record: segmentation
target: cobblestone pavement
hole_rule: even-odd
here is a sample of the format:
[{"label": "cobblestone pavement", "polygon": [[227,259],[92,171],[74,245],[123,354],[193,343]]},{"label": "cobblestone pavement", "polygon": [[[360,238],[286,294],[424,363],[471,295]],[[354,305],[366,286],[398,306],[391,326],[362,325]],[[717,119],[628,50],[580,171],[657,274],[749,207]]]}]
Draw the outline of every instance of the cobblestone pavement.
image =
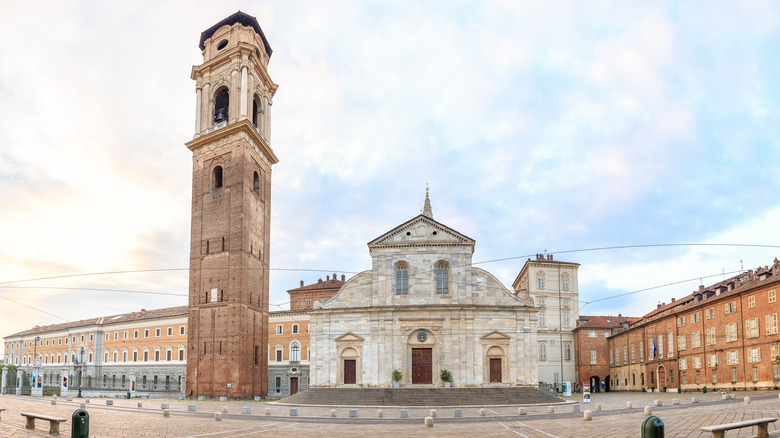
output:
[{"label": "cobblestone pavement", "polygon": [[[318,436],[344,436],[349,437],[380,436],[395,437],[413,436],[546,437],[639,437],[645,406],[651,406],[654,415],[664,420],[666,437],[708,437],[712,434],[700,432],[700,427],[764,417],[780,417],[780,399],[777,391],[769,392],[735,392],[735,400],[723,400],[720,393],[699,394],[601,393],[593,394],[590,404],[584,404],[578,396],[568,398],[571,403],[554,406],[555,413],[548,414],[548,406],[527,406],[527,415],[518,416],[518,406],[485,407],[484,416],[480,416],[480,407],[462,407],[463,418],[454,418],[453,407],[437,408],[434,428],[424,427],[424,417],[430,415],[430,408],[408,408],[409,419],[400,419],[401,408],[382,408],[383,418],[377,418],[377,408],[359,407],[357,418],[350,418],[348,407],[297,406],[299,417],[290,417],[291,406],[269,402],[235,401],[224,402],[210,401],[152,400],[134,400],[113,399],[113,406],[107,406],[104,398],[91,399],[85,406],[89,414],[90,437],[198,437],[213,438],[266,436],[283,437]],[[0,408],[7,408],[0,415],[0,437],[33,437],[48,436],[48,422],[37,420],[35,431],[26,430],[20,412],[30,412],[69,419],[61,427],[61,437],[71,436],[71,416],[84,400],[79,398],[69,402],[61,398],[52,406],[50,397],[38,398],[0,395]],[[755,437],[755,427],[728,432],[727,437]],[[578,406],[581,411],[593,410],[593,421],[583,421],[583,412],[575,412]],[[164,402],[170,405],[171,417],[163,417],[161,406]],[[214,412],[221,412],[224,406],[228,410],[221,421],[214,421]],[[770,427],[771,436],[780,436],[780,425],[773,423]],[[251,414],[241,414],[242,407],[251,407]],[[196,412],[188,411],[188,404],[196,405]],[[751,404],[745,404],[743,400],[745,396],[751,397]],[[600,403],[602,411],[595,413],[596,403]],[[336,409],[336,418],[330,418],[331,409]],[[691,403],[691,396],[699,398],[699,403]],[[632,401],[632,409],[626,409],[626,401]],[[660,400],[664,406],[654,406],[655,400]],[[680,405],[673,405],[674,399],[679,399]],[[264,415],[267,407],[271,415]]]}]

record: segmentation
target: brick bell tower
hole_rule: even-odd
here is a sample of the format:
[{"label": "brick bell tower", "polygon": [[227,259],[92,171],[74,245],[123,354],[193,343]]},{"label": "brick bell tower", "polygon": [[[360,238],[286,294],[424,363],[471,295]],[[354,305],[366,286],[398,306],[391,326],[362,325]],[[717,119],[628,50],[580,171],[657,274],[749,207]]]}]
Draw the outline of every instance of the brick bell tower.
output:
[{"label": "brick bell tower", "polygon": [[188,397],[204,396],[208,398],[228,395],[228,383],[231,397],[247,398],[267,395],[267,360],[269,277],[271,166],[279,161],[270,146],[270,107],[277,88],[266,70],[272,50],[256,18],[239,11],[202,32],[199,46],[203,54],[203,63],[192,68],[191,78],[196,81],[196,118],[194,139],[186,144],[193,154],[192,206],[189,296],[189,321],[186,392]]}]

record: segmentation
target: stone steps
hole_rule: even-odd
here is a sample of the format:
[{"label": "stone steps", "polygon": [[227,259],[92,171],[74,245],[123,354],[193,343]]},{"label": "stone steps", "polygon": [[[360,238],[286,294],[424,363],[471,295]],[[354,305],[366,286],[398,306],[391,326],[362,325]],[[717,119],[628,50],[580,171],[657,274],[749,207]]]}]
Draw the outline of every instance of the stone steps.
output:
[{"label": "stone steps", "polygon": [[281,400],[282,403],[306,405],[358,406],[481,406],[543,404],[560,403],[565,400],[529,387],[498,387],[496,388],[311,388]]}]

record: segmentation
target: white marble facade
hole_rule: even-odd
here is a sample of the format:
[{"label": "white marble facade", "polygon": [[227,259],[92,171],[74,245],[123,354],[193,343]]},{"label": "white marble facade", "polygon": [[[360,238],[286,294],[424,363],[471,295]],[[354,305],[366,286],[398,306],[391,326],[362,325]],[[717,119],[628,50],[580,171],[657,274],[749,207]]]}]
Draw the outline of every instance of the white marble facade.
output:
[{"label": "white marble facade", "polygon": [[418,216],[368,243],[373,269],[359,273],[348,281],[334,297],[321,303],[315,303],[315,310],[311,312],[311,387],[341,386],[392,387],[392,370],[402,371],[401,386],[441,386],[441,369],[448,369],[452,374],[453,386],[527,385],[536,386],[538,381],[537,338],[537,311],[531,299],[517,297],[490,273],[472,265],[474,240],[434,220],[428,214]]}]

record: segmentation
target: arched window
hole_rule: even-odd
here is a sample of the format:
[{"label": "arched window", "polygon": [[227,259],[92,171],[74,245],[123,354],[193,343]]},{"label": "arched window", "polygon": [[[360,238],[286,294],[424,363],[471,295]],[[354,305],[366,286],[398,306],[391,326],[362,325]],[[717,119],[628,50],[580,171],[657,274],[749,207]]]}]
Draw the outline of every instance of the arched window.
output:
[{"label": "arched window", "polygon": [[408,294],[408,265],[404,262],[398,262],[396,265],[396,295],[404,295]]},{"label": "arched window", "polygon": [[290,347],[290,361],[300,361],[300,345],[297,341],[293,341]]},{"label": "arched window", "polygon": [[221,188],[223,185],[223,170],[221,166],[216,166],[213,170],[213,188]]},{"label": "arched window", "polygon": [[228,120],[229,100],[229,92],[227,88],[223,87],[218,90],[215,97],[214,118],[213,120],[214,124],[224,122]]},{"label": "arched window", "polygon": [[255,94],[253,98],[252,113],[252,122],[254,127],[261,130],[261,123],[262,119],[261,115],[262,111],[262,106],[260,98]]},{"label": "arched window", "polygon": [[259,192],[260,186],[260,182],[259,173],[256,171],[255,170],[253,177],[253,191],[258,192]]},{"label": "arched window", "polygon": [[448,269],[448,263],[444,261],[441,261],[436,264],[436,294],[448,294],[448,276],[449,278]]}]

